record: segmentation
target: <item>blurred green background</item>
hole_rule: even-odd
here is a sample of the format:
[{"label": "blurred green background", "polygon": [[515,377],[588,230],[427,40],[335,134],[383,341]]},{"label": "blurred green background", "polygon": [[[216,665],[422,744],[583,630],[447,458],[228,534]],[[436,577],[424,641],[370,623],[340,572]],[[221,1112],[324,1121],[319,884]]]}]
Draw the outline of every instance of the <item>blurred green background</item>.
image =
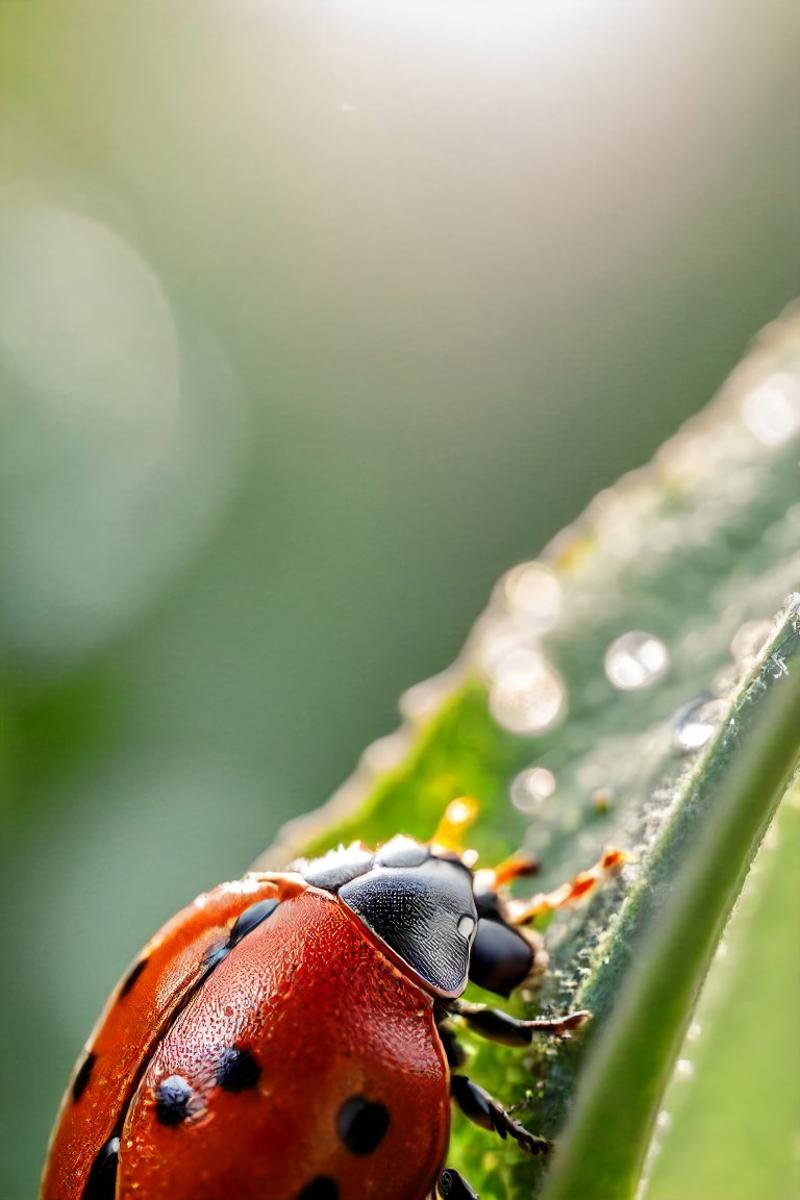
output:
[{"label": "blurred green background", "polygon": [[0,8],[0,567],[4,972],[0,1198],[32,1199],[47,1134],[67,1072],[110,985],[151,930],[197,891],[246,867],[287,817],[320,804],[349,771],[363,746],[392,727],[399,692],[450,662],[500,570],[535,552],[601,488],[641,461],[715,390],[755,332],[799,292],[797,28],[792,0],[622,4],[346,0],[126,6],[5,2]]}]

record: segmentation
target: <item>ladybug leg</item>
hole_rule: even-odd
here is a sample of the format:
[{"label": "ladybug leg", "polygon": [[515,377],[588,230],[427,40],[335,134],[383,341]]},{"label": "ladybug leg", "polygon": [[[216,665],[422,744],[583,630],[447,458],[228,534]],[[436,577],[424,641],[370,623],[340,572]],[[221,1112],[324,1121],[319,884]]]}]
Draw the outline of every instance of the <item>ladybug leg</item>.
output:
[{"label": "ladybug leg", "polygon": [[453,1100],[466,1117],[485,1130],[496,1133],[501,1138],[511,1137],[525,1151],[532,1156],[536,1156],[548,1153],[552,1145],[548,1139],[532,1134],[518,1122],[487,1092],[465,1076],[456,1074],[451,1077],[451,1095]]},{"label": "ladybug leg", "polygon": [[588,897],[603,881],[617,872],[626,861],[626,853],[617,849],[608,849],[594,865],[550,892],[536,894],[527,900],[507,899],[504,906],[504,917],[511,925],[522,926],[542,917],[549,916],[557,910],[574,904]]},{"label": "ladybug leg", "polygon": [[463,1066],[466,1059],[466,1054],[453,1029],[446,1021],[447,1013],[437,1023],[438,1032],[444,1049],[448,1064],[451,1069],[457,1069]]},{"label": "ladybug leg", "polygon": [[481,871],[483,889],[490,891],[496,891],[509,885],[518,879],[530,877],[538,872],[540,868],[540,862],[534,857],[529,855],[517,854],[506,859],[492,868]]},{"label": "ladybug leg", "polygon": [[479,1200],[478,1195],[460,1173],[452,1169],[448,1168],[441,1172],[437,1185],[436,1193],[440,1200]]},{"label": "ladybug leg", "polygon": [[564,1038],[569,1037],[572,1032],[582,1027],[590,1018],[590,1013],[584,1009],[553,1019],[540,1018],[529,1020],[518,1019],[501,1010],[456,999],[450,1006],[450,1012],[463,1019],[469,1028],[486,1039],[513,1047],[519,1048],[530,1045],[534,1034],[543,1034]]}]

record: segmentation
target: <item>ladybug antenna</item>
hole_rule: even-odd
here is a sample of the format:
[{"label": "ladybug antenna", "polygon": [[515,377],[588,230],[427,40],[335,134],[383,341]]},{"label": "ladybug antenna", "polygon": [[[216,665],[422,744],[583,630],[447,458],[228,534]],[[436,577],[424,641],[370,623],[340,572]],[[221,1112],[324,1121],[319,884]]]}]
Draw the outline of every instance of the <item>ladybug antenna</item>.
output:
[{"label": "ladybug antenna", "polygon": [[450,801],[431,840],[431,844],[443,849],[460,854],[463,849],[463,836],[476,820],[479,812],[478,800],[470,796],[463,796]]}]

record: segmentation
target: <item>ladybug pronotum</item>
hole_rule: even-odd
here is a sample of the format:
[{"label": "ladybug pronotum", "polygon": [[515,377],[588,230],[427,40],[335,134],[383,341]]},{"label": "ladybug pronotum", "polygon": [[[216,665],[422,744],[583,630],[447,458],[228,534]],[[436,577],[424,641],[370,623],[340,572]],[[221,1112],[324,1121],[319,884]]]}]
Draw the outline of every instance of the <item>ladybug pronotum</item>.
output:
[{"label": "ladybug pronotum", "polygon": [[550,1146],[513,1119],[487,1092],[459,1071],[458,1024],[509,1046],[527,1046],[535,1034],[566,1036],[589,1015],[580,1011],[555,1020],[519,1020],[501,1011],[461,1000],[469,980],[502,997],[523,985],[539,965],[538,938],[522,927],[538,913],[584,894],[620,859],[615,853],[559,891],[524,904],[505,895],[505,884],[530,870],[530,862],[512,860],[493,871],[472,871],[470,856],[457,853],[458,833],[473,815],[471,802],[456,801],[431,845],[399,835],[374,852],[359,844],[294,864],[284,873],[254,873],[200,896],[154,936],[115,991],[76,1066],[56,1124],[44,1173],[41,1200],[390,1200],[465,1200],[476,1195],[459,1173],[446,1167],[451,1100],[476,1124],[536,1155]]}]

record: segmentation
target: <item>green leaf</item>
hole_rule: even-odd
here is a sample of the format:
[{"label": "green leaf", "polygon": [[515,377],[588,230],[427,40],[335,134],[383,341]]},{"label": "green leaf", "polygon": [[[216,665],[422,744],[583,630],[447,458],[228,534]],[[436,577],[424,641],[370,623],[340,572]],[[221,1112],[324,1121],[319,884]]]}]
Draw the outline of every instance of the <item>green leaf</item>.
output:
[{"label": "green leaf", "polygon": [[800,924],[800,784],[798,780],[784,802],[756,859],[711,968],[681,1054],[680,1064],[666,1093],[651,1151],[647,1200],[670,1200],[687,1194],[687,1180],[693,1196],[745,1200],[763,1196],[783,1200],[800,1195],[800,1075],[785,1065],[800,1062],[800,1023],[797,1018],[798,971],[797,934]]},{"label": "green leaf", "polygon": [[[622,1200],[636,1194],[649,1139],[666,1084],[711,959],[753,857],[784,792],[800,752],[800,596],[791,603],[753,676],[748,680],[714,742],[681,787],[673,820],[630,894],[610,944],[607,971],[596,974],[580,992],[580,1001],[612,1014],[581,1081],[575,1105],[544,1194],[545,1200],[603,1200],[612,1195]],[[613,1007],[605,994],[606,974],[630,975]],[[624,973],[625,962],[632,946],[638,946],[641,960]]]},{"label": "green leaf", "polygon": [[[551,543],[538,562],[513,569],[500,583],[454,668],[403,697],[404,728],[368,749],[356,774],[321,812],[294,824],[261,863],[273,864],[358,837],[375,844],[399,830],[430,837],[446,802],[460,794],[474,794],[482,807],[472,842],[487,864],[524,846],[543,862],[537,885],[547,890],[594,862],[610,844],[628,851],[629,864],[578,911],[559,913],[545,931],[550,968],[538,995],[514,1001],[525,1012],[587,1005],[595,1016],[583,1041],[539,1046],[525,1054],[476,1044],[470,1071],[536,1131],[559,1136],[579,1088],[578,1102],[548,1184],[551,1196],[628,1196],[635,1185],[657,1105],[719,931],[792,764],[798,741],[795,602],[774,625],[769,618],[800,580],[798,437],[800,433],[800,318],[790,315],[768,331],[712,404],[663,448],[653,463],[599,496],[580,520]],[[486,1200],[529,1195],[542,1184],[542,1166],[457,1119],[451,1155]],[[637,1076],[623,1050],[634,1045],[643,1065]],[[615,1070],[598,1081],[598,1055]]]}]

